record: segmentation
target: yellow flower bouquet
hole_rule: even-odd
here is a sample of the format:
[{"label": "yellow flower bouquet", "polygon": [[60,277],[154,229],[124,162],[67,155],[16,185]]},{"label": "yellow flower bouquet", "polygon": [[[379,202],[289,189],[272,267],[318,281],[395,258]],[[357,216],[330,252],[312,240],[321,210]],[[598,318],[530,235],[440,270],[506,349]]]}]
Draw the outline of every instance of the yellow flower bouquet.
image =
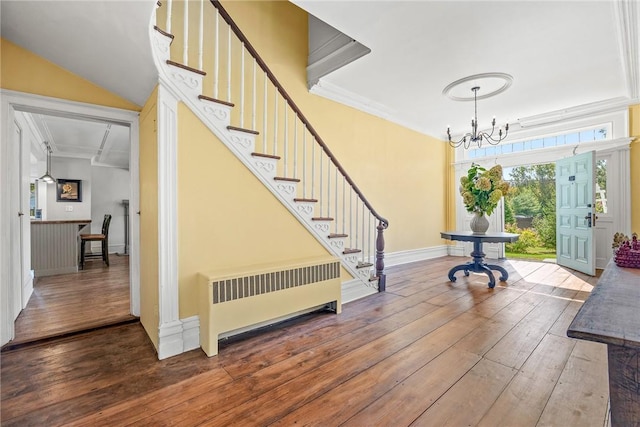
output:
[{"label": "yellow flower bouquet", "polygon": [[502,179],[502,167],[497,165],[488,170],[474,163],[473,163],[467,174],[461,177],[459,190],[467,211],[481,215],[490,215],[497,206],[500,199],[505,195],[509,189],[509,183]]}]

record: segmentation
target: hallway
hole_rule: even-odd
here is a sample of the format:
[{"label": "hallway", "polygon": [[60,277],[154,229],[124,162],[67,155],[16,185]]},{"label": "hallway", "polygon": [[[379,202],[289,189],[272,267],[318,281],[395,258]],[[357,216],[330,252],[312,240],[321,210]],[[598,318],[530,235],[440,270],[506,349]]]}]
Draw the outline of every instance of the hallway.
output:
[{"label": "hallway", "polygon": [[109,268],[98,260],[86,263],[85,269],[76,273],[41,277],[35,279],[34,291],[26,307],[17,318],[15,325],[15,339],[4,345],[3,350],[28,343],[52,338],[136,319],[130,312],[129,271],[129,257],[111,254]]}]

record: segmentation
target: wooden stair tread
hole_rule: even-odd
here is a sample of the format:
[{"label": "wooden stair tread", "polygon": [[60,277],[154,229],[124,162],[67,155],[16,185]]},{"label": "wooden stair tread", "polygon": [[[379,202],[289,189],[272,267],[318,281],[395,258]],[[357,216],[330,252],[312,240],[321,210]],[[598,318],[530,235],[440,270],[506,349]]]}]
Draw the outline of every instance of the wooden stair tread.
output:
[{"label": "wooden stair tread", "polygon": [[365,262],[358,262],[356,268],[364,268],[373,266],[373,263]]},{"label": "wooden stair tread", "polygon": [[333,233],[328,235],[328,238],[341,238],[348,237],[348,234]]},{"label": "wooden stair tread", "polygon": [[204,76],[206,75],[206,72],[188,66],[171,60],[167,60],[166,62],[169,66],[170,65],[190,71],[201,75]]},{"label": "wooden stair tread", "polygon": [[232,103],[203,95],[198,95],[198,99],[206,101],[208,101],[224,105],[231,107],[233,107],[236,105]]},{"label": "wooden stair tread", "polygon": [[274,180],[278,181],[295,182],[300,182],[300,179],[295,178],[281,177],[274,177]]},{"label": "wooden stair tread", "polygon": [[227,126],[228,131],[229,130],[233,130],[248,133],[256,135],[260,134],[259,133],[259,132],[254,130],[248,129],[232,126]]},{"label": "wooden stair tread", "polygon": [[317,203],[318,201],[317,199],[305,198],[294,198],[293,200],[296,202],[302,202]]},{"label": "wooden stair tread", "polygon": [[156,31],[165,36],[171,38],[171,41],[173,41],[174,37],[175,36],[163,30],[157,26],[153,25],[155,26],[153,27]]},{"label": "wooden stair tread", "polygon": [[363,252],[359,249],[351,248],[345,248],[342,253],[346,255],[351,254]]},{"label": "wooden stair tread", "polygon": [[270,158],[278,160],[282,157],[279,156],[266,154],[254,152],[250,154],[255,157],[259,157]]},{"label": "wooden stair tread", "polygon": [[334,218],[328,217],[312,217],[311,220],[314,221],[334,221]]}]

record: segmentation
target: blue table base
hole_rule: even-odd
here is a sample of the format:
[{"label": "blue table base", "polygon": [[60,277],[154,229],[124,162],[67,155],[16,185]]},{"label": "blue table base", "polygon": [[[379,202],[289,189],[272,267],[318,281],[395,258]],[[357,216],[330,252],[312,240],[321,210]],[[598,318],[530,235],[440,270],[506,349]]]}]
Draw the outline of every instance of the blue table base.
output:
[{"label": "blue table base", "polygon": [[488,284],[489,288],[495,288],[495,279],[491,270],[495,270],[501,272],[500,281],[506,281],[508,278],[508,272],[503,267],[496,265],[488,264],[483,261],[486,254],[482,252],[482,241],[473,241],[474,249],[470,255],[473,257],[473,261],[465,264],[456,266],[451,269],[448,274],[448,278],[452,282],[456,281],[455,273],[462,270],[464,271],[465,276],[469,276],[470,272],[479,273],[486,273],[490,279]]}]

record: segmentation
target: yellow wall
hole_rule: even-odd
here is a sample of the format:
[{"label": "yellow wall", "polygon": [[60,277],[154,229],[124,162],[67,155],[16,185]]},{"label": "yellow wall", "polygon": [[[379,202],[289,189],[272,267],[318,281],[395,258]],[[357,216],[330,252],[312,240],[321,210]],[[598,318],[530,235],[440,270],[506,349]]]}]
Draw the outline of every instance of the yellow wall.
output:
[{"label": "yellow wall", "polygon": [[303,258],[327,255],[327,251],[289,212],[270,192],[201,122],[186,106],[180,103],[178,113],[178,200],[180,319],[197,314],[197,274],[217,270],[228,270],[237,267],[241,271],[257,264],[273,264],[284,263]]},{"label": "yellow wall", "polygon": [[86,80],[31,52],[20,47],[5,39],[0,38],[0,87],[11,90],[69,100],[130,110],[140,111],[140,107]]},{"label": "yellow wall", "polygon": [[631,177],[631,230],[640,233],[640,104],[629,107],[630,127],[630,136],[634,138],[631,144],[630,157]]},{"label": "yellow wall", "polygon": [[445,143],[368,114],[309,93],[306,84],[306,70],[308,46],[307,13],[289,2],[273,1],[222,1],[223,5],[320,135],[377,211],[391,222],[385,235],[387,253],[442,245],[439,233],[446,225],[446,179],[448,175],[447,152],[448,147]]},{"label": "yellow wall", "polygon": [[141,322],[155,347],[158,348],[159,313],[158,308],[159,301],[158,276],[158,207],[157,146],[157,86],[140,113],[140,142],[139,149],[140,159],[139,168],[140,190],[140,314]]}]

